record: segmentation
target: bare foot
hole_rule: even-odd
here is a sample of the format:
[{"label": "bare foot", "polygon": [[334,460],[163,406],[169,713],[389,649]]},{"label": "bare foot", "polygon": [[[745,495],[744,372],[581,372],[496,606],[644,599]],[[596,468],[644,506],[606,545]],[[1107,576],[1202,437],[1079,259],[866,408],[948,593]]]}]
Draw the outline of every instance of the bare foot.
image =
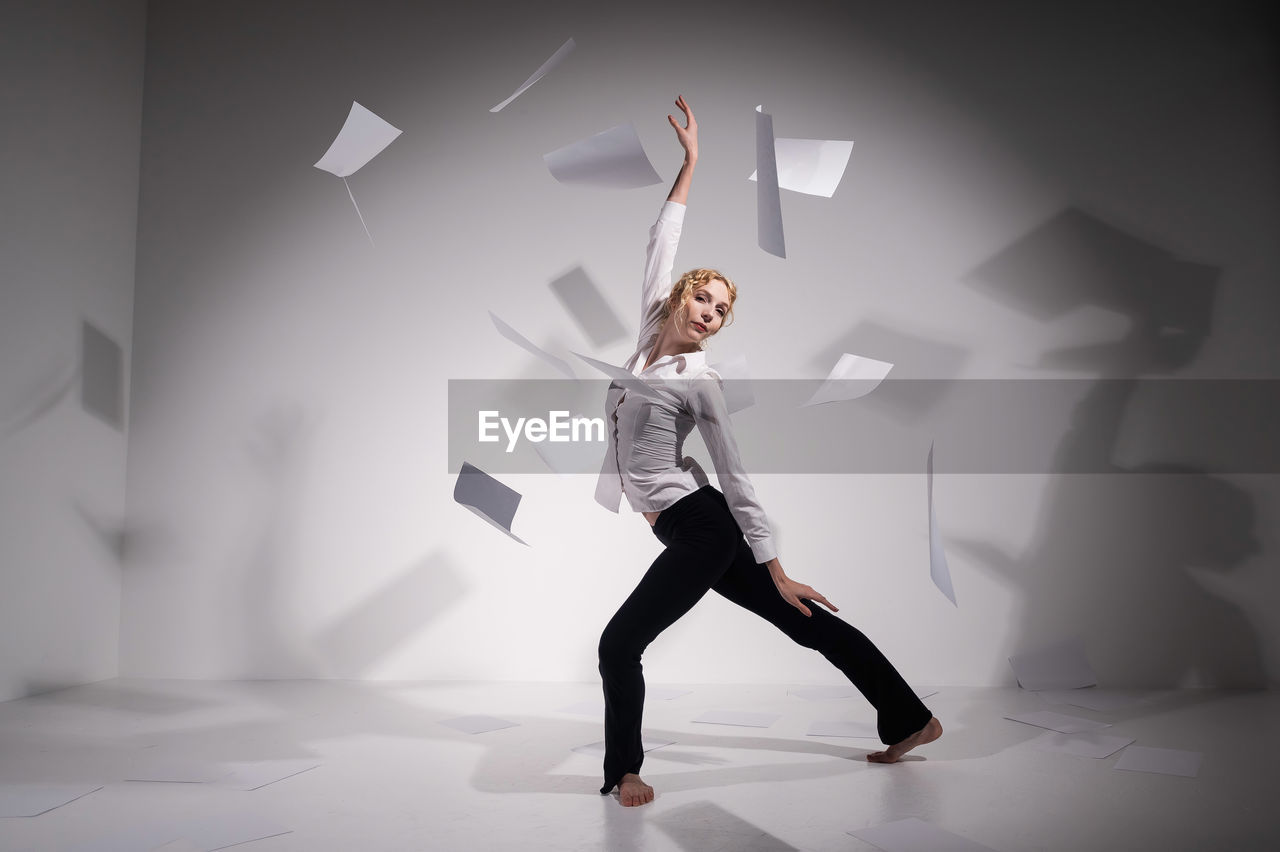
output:
[{"label": "bare foot", "polygon": [[942,735],[943,729],[936,717],[932,717],[921,730],[883,751],[875,752],[867,755],[866,759],[871,762],[884,763],[896,763],[908,752],[918,746],[935,741]]},{"label": "bare foot", "polygon": [[618,784],[619,800],[622,805],[628,807],[637,806],[654,801],[654,788],[642,781],[639,775],[632,773],[627,773]]}]

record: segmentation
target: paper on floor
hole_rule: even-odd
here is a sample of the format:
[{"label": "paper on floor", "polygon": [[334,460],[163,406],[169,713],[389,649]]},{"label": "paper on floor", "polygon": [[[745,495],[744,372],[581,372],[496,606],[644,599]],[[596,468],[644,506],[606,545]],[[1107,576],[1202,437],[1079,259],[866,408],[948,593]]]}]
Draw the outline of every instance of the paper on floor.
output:
[{"label": "paper on floor", "polygon": [[603,717],[604,711],[604,705],[602,697],[583,700],[559,709],[556,712],[578,715],[582,715],[596,717]]},{"label": "paper on floor", "polygon": [[646,700],[670,700],[691,694],[694,690],[674,687],[652,686],[646,686],[645,696]]},{"label": "paper on floor", "polygon": [[990,847],[980,844],[914,817],[863,829],[846,831],[851,835],[870,843],[887,852],[993,852]]},{"label": "paper on floor", "polygon": [[520,494],[467,462],[463,463],[455,485],[454,500],[522,545],[526,543],[511,532],[511,525],[521,498]]},{"label": "paper on floor", "polygon": [[1031,746],[1038,750],[1099,759],[1108,757],[1120,749],[1134,742],[1134,738],[1093,733],[1064,734],[1051,731],[1031,741]]},{"label": "paper on floor", "polygon": [[[783,189],[830,198],[834,193],[846,169],[853,145],[853,141],[774,138],[778,187]],[[757,172],[753,171],[748,180],[757,181]]]},{"label": "paper on floor", "polygon": [[33,817],[57,808],[102,789],[102,785],[84,784],[50,784],[30,783],[26,784],[0,784],[0,818],[17,817]]},{"label": "paper on floor", "polygon": [[1036,693],[1049,704],[1068,704],[1101,712],[1107,712],[1141,703],[1149,697],[1150,693],[1119,692],[1112,690],[1093,688],[1080,688],[1063,690],[1040,690]]},{"label": "paper on floor", "polygon": [[560,64],[576,46],[573,38],[570,38],[559,48],[523,83],[506,99],[490,109],[490,113],[497,113],[537,82],[550,71]]},{"label": "paper on floor", "polygon": [[644,151],[634,125],[626,123],[562,147],[544,155],[544,160],[553,177],[561,183],[613,188],[635,188],[662,182]]},{"label": "paper on floor", "polygon": [[1111,727],[1109,723],[1104,723],[1049,711],[1033,711],[1007,715],[1003,718],[1066,734],[1071,734],[1086,731],[1093,731]]},{"label": "paper on floor", "polygon": [[931,578],[936,587],[952,602],[954,606],[958,606],[955,595],[936,514],[933,495],[933,445],[931,444],[927,462],[928,520],[930,547],[930,572]]},{"label": "paper on floor", "polygon": [[788,690],[788,694],[807,700],[813,701],[843,699],[853,697],[859,694],[856,688],[851,685],[837,685],[833,686],[809,686],[793,687]]},{"label": "paper on floor", "polygon": [[703,713],[691,721],[702,723],[765,728],[769,727],[781,718],[781,714],[759,713],[740,711],[712,710]]},{"label": "paper on floor", "polygon": [[1125,750],[1112,769],[1194,777],[1197,776],[1203,757],[1201,752],[1139,746],[1131,746]]},{"label": "paper on floor", "polygon": [[1096,677],[1087,659],[1083,642],[1079,637],[1072,638],[1010,657],[1009,661],[1020,686],[1026,690],[1071,689],[1096,685]]},{"label": "paper on floor", "polygon": [[292,830],[271,817],[251,812],[232,812],[213,817],[175,823],[176,828],[182,837],[191,841],[199,848],[208,852],[290,833]]},{"label": "paper on floor", "polygon": [[774,135],[771,115],[763,112],[762,105],[756,107],[756,153],[758,246],[767,252],[781,258],[786,257],[781,211]]},{"label": "paper on floor", "polygon": [[882,382],[892,368],[894,364],[844,352],[830,372],[824,382],[802,407],[857,399],[870,393]]},{"label": "paper on floor", "polygon": [[520,724],[499,718],[485,715],[471,715],[444,720],[440,720],[440,724],[450,727],[468,734],[477,734],[516,726]]},{"label": "paper on floor", "polygon": [[494,326],[502,336],[551,366],[563,375],[570,379],[577,379],[568,363],[552,355],[531,342],[490,310],[489,315]]}]

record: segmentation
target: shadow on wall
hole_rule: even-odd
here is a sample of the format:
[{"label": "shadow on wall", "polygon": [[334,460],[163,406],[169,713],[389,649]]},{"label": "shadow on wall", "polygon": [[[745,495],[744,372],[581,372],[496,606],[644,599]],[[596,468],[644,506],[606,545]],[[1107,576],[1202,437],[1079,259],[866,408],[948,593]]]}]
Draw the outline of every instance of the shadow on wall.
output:
[{"label": "shadow on wall", "polygon": [[[1226,575],[1259,552],[1254,501],[1244,490],[1179,458],[1151,459],[1125,466],[1116,462],[1120,431],[1136,405],[1139,379],[1171,374],[1193,362],[1210,331],[1211,307],[1219,270],[1180,260],[1081,211],[1068,209],[979,267],[969,278],[978,288],[1014,308],[1043,319],[1083,305],[1096,305],[1123,313],[1132,321],[1128,335],[1114,342],[1049,352],[1041,358],[1042,367],[1085,369],[1099,376],[1076,406],[1054,459],[1054,471],[1096,470],[1113,476],[1056,476],[1046,496],[1032,543],[1023,554],[1010,555],[985,542],[952,540],[951,546],[970,555],[1020,595],[1023,619],[1013,629],[1009,648],[1028,650],[1071,635],[1081,635],[1101,684],[1116,686],[1258,686],[1266,683],[1258,639],[1239,607],[1211,593],[1196,578],[1196,570]],[[1195,458],[1226,452],[1227,447],[1197,446]]]}]

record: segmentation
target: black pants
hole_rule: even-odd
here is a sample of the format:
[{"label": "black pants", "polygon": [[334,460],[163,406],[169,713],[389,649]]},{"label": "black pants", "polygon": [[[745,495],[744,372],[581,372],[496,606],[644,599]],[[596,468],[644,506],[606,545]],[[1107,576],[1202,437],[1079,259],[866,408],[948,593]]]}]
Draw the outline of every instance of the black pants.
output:
[{"label": "black pants", "polygon": [[641,725],[645,689],[641,661],[642,652],[664,630],[688,611],[710,589],[768,620],[798,644],[818,651],[847,676],[877,711],[878,735],[885,744],[897,743],[924,727],[932,715],[885,657],[863,633],[812,602],[805,601],[813,616],[807,617],[780,596],[765,565],[757,564],[720,491],[706,485],[661,512],[652,530],[665,547],[603,631],[598,649],[605,701],[604,795],[612,791],[625,773],[639,773],[643,760]]}]

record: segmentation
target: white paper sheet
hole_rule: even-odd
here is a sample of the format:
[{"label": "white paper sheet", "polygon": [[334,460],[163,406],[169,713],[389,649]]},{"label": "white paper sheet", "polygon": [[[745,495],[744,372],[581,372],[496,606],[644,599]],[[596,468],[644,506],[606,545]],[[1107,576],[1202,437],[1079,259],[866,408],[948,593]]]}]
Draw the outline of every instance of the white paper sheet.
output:
[{"label": "white paper sheet", "polygon": [[454,500],[520,544],[527,544],[511,532],[511,525],[521,498],[520,494],[467,462],[463,463],[455,485]]},{"label": "white paper sheet", "polygon": [[611,378],[614,382],[627,390],[656,401],[663,401],[661,394],[646,382],[642,380],[624,368],[603,362],[575,352],[573,354],[594,368]]},{"label": "white paper sheet", "polygon": [[347,177],[359,170],[397,138],[402,132],[354,100],[346,121],[328,150],[313,166],[338,176],[342,179],[370,243],[374,242],[366,222],[347,181]]},{"label": "white paper sheet", "polygon": [[929,697],[938,693],[938,689],[931,687],[913,687],[913,690],[918,698],[922,699]]},{"label": "white paper sheet", "polygon": [[321,765],[313,760],[283,760],[272,760],[223,763],[229,774],[220,780],[220,784],[247,791],[255,790],[308,771]]},{"label": "white paper sheet", "polygon": [[930,548],[930,572],[931,578],[937,588],[952,602],[954,606],[958,606],[946,557],[939,525],[937,521],[933,495],[933,445],[931,445],[927,460],[928,517]]},{"label": "white paper sheet", "polygon": [[1050,731],[1031,741],[1031,747],[1037,750],[1066,754],[1097,759],[1102,759],[1135,742],[1134,738],[1093,733],[1064,734]]},{"label": "white paper sheet", "polygon": [[762,105],[756,107],[756,153],[758,245],[767,252],[781,258],[786,258],[785,243],[781,211],[774,137],[771,115],[763,112]]},{"label": "white paper sheet", "polygon": [[823,383],[813,395],[802,407],[856,399],[871,393],[883,380],[892,368],[893,364],[844,352]]},{"label": "white paper sheet", "polygon": [[[585,745],[573,747],[571,751],[594,756],[603,755],[605,751],[605,743],[600,741]],[[642,737],[642,749],[646,753],[666,746],[674,743],[674,741],[656,738]]]},{"label": "white paper sheet", "polygon": [[564,361],[552,355],[531,342],[490,310],[489,315],[497,331],[504,337],[551,366],[567,378],[572,379],[577,378],[568,364]]},{"label": "white paper sheet", "polygon": [[314,167],[344,178],[354,174],[395,140],[403,132],[353,100],[348,117],[330,147]]},{"label": "white paper sheet", "polygon": [[703,713],[691,721],[702,723],[737,726],[767,728],[781,718],[780,714],[759,713],[725,710],[711,710]]},{"label": "white paper sheet", "polygon": [[1072,689],[1096,685],[1096,677],[1088,661],[1082,640],[1078,636],[1047,646],[1011,656],[1009,661],[1020,686],[1028,690],[1053,690]]},{"label": "white paper sheet", "polygon": [[723,389],[726,406],[731,415],[756,404],[751,382],[746,355],[740,355],[733,358],[710,365],[720,376],[723,381]]},{"label": "white paper sheet", "polygon": [[485,715],[471,715],[439,721],[440,724],[450,727],[468,734],[477,734],[517,726],[519,723]]},{"label": "white paper sheet", "polygon": [[846,831],[850,834],[876,846],[885,852],[993,852],[990,847],[983,845],[914,817],[863,829]]},{"label": "white paper sheet", "polygon": [[805,700],[814,701],[844,699],[853,697],[859,694],[856,688],[851,685],[838,685],[834,686],[809,686],[793,687],[787,690],[789,694]]},{"label": "white paper sheet", "polygon": [[1100,730],[1111,727],[1109,723],[1104,723],[1049,711],[1033,711],[1016,714],[1005,715],[1004,718],[1030,725],[1066,734]]},{"label": "white paper sheet", "polygon": [[644,151],[637,132],[631,123],[626,123],[562,147],[544,155],[544,160],[553,177],[561,183],[612,188],[637,188],[662,182]]},{"label": "white paper sheet", "polygon": [[[776,138],[774,142],[777,167],[777,179],[779,188],[829,198],[833,195],[845,171],[854,143],[850,141]],[[757,181],[757,172],[753,171],[748,180]]]},{"label": "white paper sheet", "polygon": [[1112,768],[1118,770],[1133,771],[1194,777],[1198,775],[1203,756],[1200,752],[1139,746],[1129,746]]},{"label": "white paper sheet", "polygon": [[490,109],[490,113],[497,113],[513,101],[549,72],[561,63],[576,46],[573,38],[570,38],[559,48],[523,83],[506,99]]},{"label": "white paper sheet", "polygon": [[843,720],[820,720],[811,722],[806,736],[865,738],[878,739],[879,736],[875,724],[870,722]]},{"label": "white paper sheet", "polygon": [[19,817],[33,817],[57,808],[102,789],[102,785],[84,784],[0,784],[0,818]]}]

